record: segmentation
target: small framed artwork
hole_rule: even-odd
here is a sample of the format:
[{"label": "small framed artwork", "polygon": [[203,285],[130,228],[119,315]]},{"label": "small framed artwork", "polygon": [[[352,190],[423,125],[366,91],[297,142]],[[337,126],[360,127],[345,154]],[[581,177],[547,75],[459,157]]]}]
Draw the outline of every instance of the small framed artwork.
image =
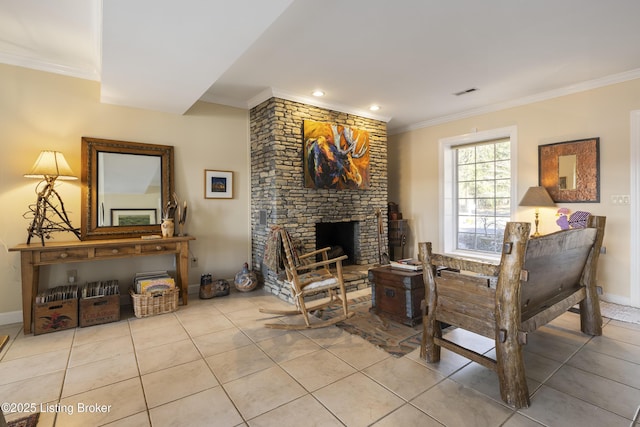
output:
[{"label": "small framed artwork", "polygon": [[581,203],[596,203],[600,201],[599,137],[541,145],[538,147],[539,163],[539,184],[547,189],[554,202]]},{"label": "small framed artwork", "polygon": [[127,226],[150,225],[158,224],[157,217],[157,209],[135,209],[124,208],[120,209],[110,209],[111,217],[111,226]]},{"label": "small framed artwork", "polygon": [[233,198],[233,172],[227,171],[205,170],[205,199],[222,198]]}]

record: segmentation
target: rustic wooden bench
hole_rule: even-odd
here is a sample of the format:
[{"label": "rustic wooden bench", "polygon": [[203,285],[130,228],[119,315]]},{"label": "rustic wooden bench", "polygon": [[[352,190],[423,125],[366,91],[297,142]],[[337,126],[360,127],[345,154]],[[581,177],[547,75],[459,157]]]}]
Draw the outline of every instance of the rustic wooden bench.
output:
[{"label": "rustic wooden bench", "polygon": [[[597,264],[604,234],[606,218],[591,216],[586,228],[566,230],[535,238],[530,238],[530,223],[508,222],[505,232],[500,264],[481,262],[433,253],[429,242],[419,242],[420,259],[423,263],[426,310],[424,317],[421,356],[431,363],[440,361],[440,347],[453,351],[496,372],[499,379],[501,399],[517,408],[529,407],[530,400],[525,374],[522,347],[527,342],[527,334],[544,325],[579,303],[582,333],[593,335],[602,335],[602,322],[596,286]],[[441,322],[473,332],[495,340],[496,360],[472,351],[443,337]]]}]

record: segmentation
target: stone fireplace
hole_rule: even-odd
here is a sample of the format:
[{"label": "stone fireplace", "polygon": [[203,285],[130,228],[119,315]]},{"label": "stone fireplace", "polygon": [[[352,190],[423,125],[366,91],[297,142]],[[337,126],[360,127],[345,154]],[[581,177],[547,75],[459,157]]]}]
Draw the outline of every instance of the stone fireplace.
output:
[{"label": "stone fireplace", "polygon": [[[376,209],[387,210],[387,144],[386,123],[376,120],[273,97],[250,110],[251,166],[251,186],[252,268],[262,273],[265,289],[291,302],[290,291],[283,281],[283,272],[276,272],[263,267],[264,247],[272,226],[281,226],[287,229],[293,240],[299,241],[305,252],[316,250],[318,224],[331,229],[326,233],[336,239],[326,246],[341,246],[349,257],[349,263],[353,265],[366,265],[378,262],[378,243]],[[316,189],[306,188],[304,184],[303,151],[303,120],[323,121],[352,126],[369,131],[370,153],[370,181],[368,189],[352,190]],[[347,243],[341,240],[346,233],[351,240]],[[387,245],[386,233],[382,237],[383,248]]]}]

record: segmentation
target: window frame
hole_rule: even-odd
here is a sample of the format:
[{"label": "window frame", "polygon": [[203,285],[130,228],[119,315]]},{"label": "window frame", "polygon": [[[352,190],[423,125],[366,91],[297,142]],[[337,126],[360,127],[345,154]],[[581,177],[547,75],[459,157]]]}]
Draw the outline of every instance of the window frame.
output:
[{"label": "window frame", "polygon": [[457,212],[457,185],[455,147],[468,144],[475,144],[509,138],[510,142],[510,152],[511,182],[510,195],[511,199],[510,210],[510,221],[515,217],[517,202],[517,125],[505,127],[439,139],[439,169],[440,173],[439,186],[439,197],[440,201],[439,218],[440,240],[442,244],[442,252],[446,254],[494,261],[500,259],[500,254],[468,250],[461,250],[456,248],[458,219]]}]

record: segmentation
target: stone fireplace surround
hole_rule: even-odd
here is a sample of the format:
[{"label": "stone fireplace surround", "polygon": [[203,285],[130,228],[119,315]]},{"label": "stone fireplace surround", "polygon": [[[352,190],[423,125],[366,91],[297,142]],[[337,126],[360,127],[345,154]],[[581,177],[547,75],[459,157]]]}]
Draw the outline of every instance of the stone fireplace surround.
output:
[{"label": "stone fireplace surround", "polygon": [[[387,135],[385,122],[273,97],[250,110],[251,171],[251,189],[252,269],[262,273],[265,289],[285,300],[292,302],[290,290],[283,281],[283,275],[263,267],[264,246],[272,226],[281,226],[287,229],[292,238],[301,242],[305,252],[316,249],[315,223],[327,222],[332,223],[354,221],[358,228],[354,245],[354,259],[349,263],[365,266],[378,262],[378,243],[376,209],[380,208],[386,213],[388,191],[387,182]],[[354,190],[313,189],[304,187],[303,150],[303,120],[311,120],[352,126],[369,131],[370,139],[370,185],[368,189]],[[387,236],[385,231],[381,243],[383,248],[387,248]]]}]

